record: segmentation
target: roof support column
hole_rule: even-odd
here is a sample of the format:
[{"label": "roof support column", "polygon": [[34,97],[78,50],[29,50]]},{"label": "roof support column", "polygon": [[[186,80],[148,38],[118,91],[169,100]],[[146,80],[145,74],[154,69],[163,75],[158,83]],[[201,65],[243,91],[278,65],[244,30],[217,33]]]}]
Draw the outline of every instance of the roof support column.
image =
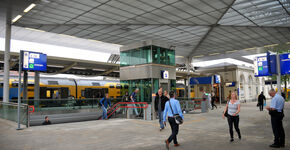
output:
[{"label": "roof support column", "polygon": [[40,96],[39,98],[40,90],[39,91],[40,87],[39,85],[40,79],[40,74],[37,70],[35,73],[35,76],[34,83],[35,81],[34,86],[34,104],[35,108],[38,108],[39,104],[40,100],[39,102]]},{"label": "roof support column", "polygon": [[190,80],[190,68],[191,58],[189,57],[187,57],[186,60],[187,76],[187,91],[188,89],[187,94],[188,99],[190,99],[191,95]]},{"label": "roof support column", "polygon": [[4,61],[4,77],[3,94],[3,102],[9,102],[9,79],[10,73],[9,75],[10,69],[10,50],[11,32],[11,6],[9,3],[6,12],[6,20],[5,27],[6,25],[5,34],[5,44]]}]

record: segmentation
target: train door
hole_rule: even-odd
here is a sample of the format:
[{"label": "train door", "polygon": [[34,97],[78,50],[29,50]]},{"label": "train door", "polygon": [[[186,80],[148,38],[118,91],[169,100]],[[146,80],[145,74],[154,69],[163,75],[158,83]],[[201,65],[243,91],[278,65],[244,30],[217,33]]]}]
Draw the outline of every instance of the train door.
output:
[{"label": "train door", "polygon": [[47,90],[46,92],[47,88],[45,87],[40,87],[40,96],[39,94],[41,100],[42,99],[47,99]]},{"label": "train door", "polygon": [[69,94],[69,88],[67,87],[62,87],[60,90],[60,97],[63,98],[68,98]]}]

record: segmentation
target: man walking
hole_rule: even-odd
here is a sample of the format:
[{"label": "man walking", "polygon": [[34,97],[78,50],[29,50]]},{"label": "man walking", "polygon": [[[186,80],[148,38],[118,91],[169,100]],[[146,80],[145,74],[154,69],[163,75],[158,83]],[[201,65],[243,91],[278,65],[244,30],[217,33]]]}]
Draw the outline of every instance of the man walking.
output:
[{"label": "man walking", "polygon": [[[131,102],[137,102],[137,94],[139,91],[139,90],[137,87],[134,92],[131,93],[130,98]],[[135,108],[133,108],[136,114],[137,117],[139,114],[138,112],[135,104],[130,105],[134,107]]]},{"label": "man walking", "polygon": [[169,99],[165,96],[162,94],[162,89],[161,87],[158,91],[158,92],[155,98],[155,111],[158,112],[159,121],[160,127],[160,131],[164,129],[163,118],[163,114],[165,106],[165,104]]},{"label": "man walking", "polygon": [[185,118],[183,117],[179,101],[175,99],[175,95],[174,91],[172,91],[168,94],[170,95],[170,100],[167,101],[165,105],[164,113],[163,118],[164,125],[166,126],[166,117],[168,114],[168,121],[171,127],[172,134],[171,132],[171,134],[167,140],[165,140],[166,148],[169,149],[169,145],[172,140],[173,140],[174,144],[174,146],[179,146],[179,144],[177,140],[177,136],[179,129],[179,124],[176,123],[174,116],[176,114],[180,114],[178,115],[182,117],[183,120]]},{"label": "man walking", "polygon": [[106,119],[107,121],[107,108],[109,107],[110,108],[111,107],[111,103],[109,98],[108,93],[106,93],[104,98],[101,99],[100,102],[103,112],[102,118],[103,120]]},{"label": "man walking", "polygon": [[258,104],[261,112],[262,111],[263,111],[264,100],[266,100],[265,95],[264,97],[263,92],[261,92],[261,93],[258,97]]},{"label": "man walking", "polygon": [[282,122],[284,115],[283,111],[284,107],[285,100],[284,99],[281,95],[277,94],[274,89],[272,89],[269,91],[269,95],[274,98],[272,98],[270,106],[266,107],[267,111],[268,110],[271,117],[272,131],[273,129],[274,138],[274,142],[270,147],[278,148],[281,147],[285,147],[285,134],[283,126],[283,122]]}]

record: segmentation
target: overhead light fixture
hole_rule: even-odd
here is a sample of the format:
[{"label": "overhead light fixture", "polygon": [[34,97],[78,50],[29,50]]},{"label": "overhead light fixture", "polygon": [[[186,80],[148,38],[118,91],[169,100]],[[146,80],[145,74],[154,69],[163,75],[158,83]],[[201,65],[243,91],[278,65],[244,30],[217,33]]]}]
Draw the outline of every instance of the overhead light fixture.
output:
[{"label": "overhead light fixture", "polygon": [[196,58],[203,57],[205,56],[203,55],[199,55],[197,56],[192,56]]},{"label": "overhead light fixture", "polygon": [[47,31],[37,29],[29,28],[24,28],[26,29],[39,32],[45,32]]},{"label": "overhead light fixture", "polygon": [[269,45],[265,45],[264,47],[273,47],[279,45],[277,44],[273,44]]},{"label": "overhead light fixture", "polygon": [[221,53],[213,53],[208,55],[212,56],[215,55],[219,55]]},{"label": "overhead light fixture", "polygon": [[89,41],[96,42],[102,42],[97,40],[92,39],[88,39]]},{"label": "overhead light fixture", "polygon": [[77,37],[69,35],[63,34],[58,34],[65,37],[76,38],[77,38]]},{"label": "overhead light fixture", "polygon": [[18,20],[23,16],[21,15],[17,15],[12,21],[12,23],[16,22]]},{"label": "overhead light fixture", "polygon": [[30,10],[36,6],[37,5],[33,3],[29,5],[24,11],[26,13],[30,11]]},{"label": "overhead light fixture", "polygon": [[176,56],[176,58],[184,58],[184,56]]},{"label": "overhead light fixture", "polygon": [[237,50],[233,50],[229,51],[226,51],[226,53],[231,53],[239,51]]},{"label": "overhead light fixture", "polygon": [[243,50],[249,51],[247,50],[253,50],[257,48],[255,47],[251,48],[247,48]]}]

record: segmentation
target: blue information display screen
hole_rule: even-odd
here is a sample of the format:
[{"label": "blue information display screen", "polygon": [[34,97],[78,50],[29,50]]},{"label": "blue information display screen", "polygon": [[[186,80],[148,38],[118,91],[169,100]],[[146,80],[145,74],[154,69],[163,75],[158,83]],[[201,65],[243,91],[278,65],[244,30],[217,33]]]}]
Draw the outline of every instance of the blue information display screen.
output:
[{"label": "blue information display screen", "polygon": [[280,54],[280,61],[281,75],[290,74],[290,53],[285,53],[287,54]]},{"label": "blue information display screen", "polygon": [[270,72],[269,74],[269,69],[268,65],[267,56],[259,56],[261,57],[256,57],[254,60],[254,71],[255,77],[264,76],[271,76]]},{"label": "blue information display screen", "polygon": [[221,84],[221,80],[220,75],[214,75],[214,79],[215,83],[219,84],[220,82]]},{"label": "blue information display screen", "polygon": [[21,52],[23,57],[22,62],[22,70],[29,71],[46,71],[47,69],[47,55],[45,54],[40,53],[36,52],[22,51]]}]

